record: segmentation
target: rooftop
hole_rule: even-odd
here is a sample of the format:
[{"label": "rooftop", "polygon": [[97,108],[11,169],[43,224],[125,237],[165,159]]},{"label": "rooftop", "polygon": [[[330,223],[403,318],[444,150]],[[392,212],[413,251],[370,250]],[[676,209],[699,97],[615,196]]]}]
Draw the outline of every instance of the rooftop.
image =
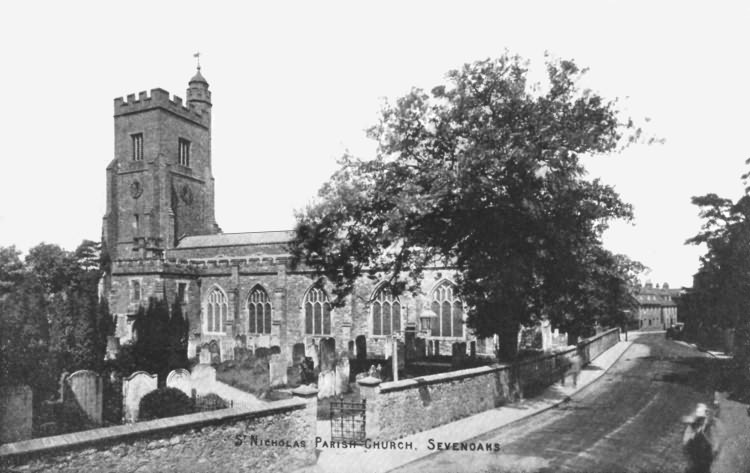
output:
[{"label": "rooftop", "polygon": [[251,232],[241,233],[229,233],[205,235],[196,235],[183,237],[177,245],[177,249],[190,248],[198,248],[228,246],[262,245],[271,244],[278,244],[291,242],[295,236],[294,230],[285,230],[283,231]]}]

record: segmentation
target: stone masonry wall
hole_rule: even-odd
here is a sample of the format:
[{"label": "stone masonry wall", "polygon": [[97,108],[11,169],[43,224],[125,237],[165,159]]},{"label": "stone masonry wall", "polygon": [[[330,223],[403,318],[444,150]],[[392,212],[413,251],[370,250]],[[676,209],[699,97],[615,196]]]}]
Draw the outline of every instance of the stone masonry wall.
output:
[{"label": "stone masonry wall", "polygon": [[0,446],[0,471],[18,472],[23,471],[72,473],[81,471],[142,472],[185,471],[196,472],[235,471],[272,472],[283,470],[294,470],[314,463],[316,459],[314,444],[316,433],[316,417],[317,403],[314,397],[310,400],[294,399],[272,403],[262,409],[250,410],[228,409],[156,420],[130,425],[98,429],[59,436],[14,443]]},{"label": "stone masonry wall", "polygon": [[399,438],[497,407],[513,399],[519,394],[517,386],[522,386],[522,390],[533,385],[549,385],[559,380],[562,372],[568,369],[574,357],[580,357],[582,366],[594,359],[619,341],[619,329],[613,329],[583,341],[578,347],[523,362],[517,368],[510,365],[495,365],[456,371],[400,381],[383,383],[374,387],[363,385],[367,380],[360,381],[360,392],[367,401],[367,438]]}]

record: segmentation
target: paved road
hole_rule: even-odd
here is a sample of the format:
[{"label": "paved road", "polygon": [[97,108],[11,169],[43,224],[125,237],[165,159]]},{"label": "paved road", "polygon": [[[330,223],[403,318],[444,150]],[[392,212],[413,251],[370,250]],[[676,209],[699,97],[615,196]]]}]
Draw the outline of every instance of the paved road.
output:
[{"label": "paved road", "polygon": [[706,355],[691,348],[665,339],[663,334],[640,336],[603,377],[572,397],[571,401],[536,416],[479,437],[476,442],[499,443],[499,452],[441,452],[405,466],[396,471],[431,472],[516,472],[520,471],[539,472],[682,472],[685,468],[681,440],[684,427],[680,418],[689,413],[698,401],[710,404],[717,375],[716,362]]}]

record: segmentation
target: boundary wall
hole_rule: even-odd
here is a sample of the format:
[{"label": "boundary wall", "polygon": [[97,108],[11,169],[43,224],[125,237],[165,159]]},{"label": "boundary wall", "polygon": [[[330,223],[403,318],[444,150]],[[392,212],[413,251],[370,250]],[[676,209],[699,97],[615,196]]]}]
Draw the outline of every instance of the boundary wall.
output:
[{"label": "boundary wall", "polygon": [[177,471],[206,472],[217,470],[267,472],[299,468],[314,464],[316,460],[315,445],[317,410],[317,392],[311,389],[311,393],[303,392],[293,399],[274,402],[260,408],[247,409],[233,408],[179,416],[125,425],[97,429],[0,445],[0,471],[17,472],[25,471],[70,473],[84,471],[134,471],[142,467],[152,471]]},{"label": "boundary wall", "polygon": [[615,328],[584,340],[574,347],[514,364],[499,364],[444,373],[406,380],[382,383],[373,378],[366,378],[359,381],[361,397],[367,400],[367,438],[398,438],[429,429],[503,405],[561,380],[566,373],[579,369],[619,342],[619,329]]}]

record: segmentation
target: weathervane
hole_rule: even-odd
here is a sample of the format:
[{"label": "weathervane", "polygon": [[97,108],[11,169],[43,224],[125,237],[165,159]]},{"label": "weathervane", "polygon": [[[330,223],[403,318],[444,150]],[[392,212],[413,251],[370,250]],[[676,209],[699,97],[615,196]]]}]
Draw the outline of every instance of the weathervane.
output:
[{"label": "weathervane", "polygon": [[201,67],[200,62],[200,52],[195,52],[193,56],[197,59],[197,68],[200,72]]}]

